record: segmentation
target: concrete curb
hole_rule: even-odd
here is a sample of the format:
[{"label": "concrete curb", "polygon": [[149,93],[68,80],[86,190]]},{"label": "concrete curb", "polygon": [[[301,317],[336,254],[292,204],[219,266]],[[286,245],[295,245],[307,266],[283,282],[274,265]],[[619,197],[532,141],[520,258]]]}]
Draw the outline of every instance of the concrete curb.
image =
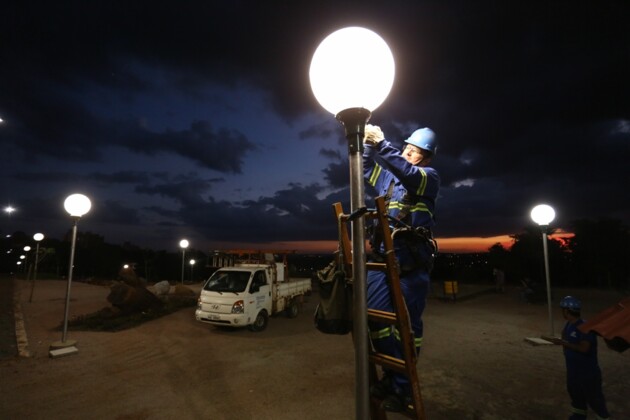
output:
[{"label": "concrete curb", "polygon": [[16,284],[17,282],[14,278],[14,310],[15,328],[15,332],[17,344],[18,355],[21,357],[31,357],[31,354],[28,348],[28,340],[26,330],[24,324],[24,319],[20,302],[20,287]]}]

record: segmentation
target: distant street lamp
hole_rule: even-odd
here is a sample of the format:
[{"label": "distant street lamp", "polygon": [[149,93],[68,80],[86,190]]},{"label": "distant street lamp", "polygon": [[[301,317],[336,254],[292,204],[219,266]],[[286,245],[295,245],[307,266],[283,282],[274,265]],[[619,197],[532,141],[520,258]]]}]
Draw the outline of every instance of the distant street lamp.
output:
[{"label": "distant street lamp", "polygon": [[36,233],[33,237],[33,238],[36,242],[35,262],[33,276],[31,286],[31,291],[29,299],[29,303],[32,302],[33,295],[34,291],[35,282],[37,278],[38,265],[39,261],[39,245],[40,241],[44,239],[44,235],[41,233]]},{"label": "distant street lamp", "polygon": [[194,282],[194,278],[193,273],[194,266],[196,262],[195,259],[191,259],[189,262],[190,266],[191,276],[191,282]]},{"label": "distant street lamp", "polygon": [[189,241],[185,239],[182,239],[179,244],[179,245],[182,249],[182,261],[181,278],[181,282],[183,285],[184,281],[184,277],[185,257],[185,253],[186,249],[189,245]]},{"label": "distant street lamp", "polygon": [[8,205],[8,206],[4,207],[3,211],[9,215],[10,216],[14,211],[15,213],[16,209],[10,205]]},{"label": "distant street lamp", "polygon": [[542,232],[543,250],[547,293],[547,294],[550,335],[554,336],[554,327],[551,297],[550,279],[548,257],[547,232],[548,225],[555,219],[555,211],[550,205],[542,204],[533,208],[530,215],[533,221],[540,226]]},{"label": "distant street lamp", "polygon": [[27,253],[31,250],[31,247],[27,245],[23,247],[23,250],[26,254],[24,254],[24,271],[26,271],[25,280],[28,280],[28,268],[29,270],[28,263],[28,255]]},{"label": "distant street lamp", "polygon": [[[70,256],[65,306],[63,329],[61,342],[52,343],[50,353],[52,357],[57,357],[60,355],[65,355],[78,352],[75,346],[76,340],[66,340],[70,298],[74,259],[77,231],[77,226],[79,219],[89,211],[91,207],[91,202],[87,196],[80,194],[72,194],[65,199],[64,204],[65,210],[69,213],[73,220],[73,224]],[[60,354],[55,352],[64,349]]]},{"label": "distant street lamp", "polygon": [[[395,66],[393,56],[388,46],[380,36],[368,29],[357,27],[348,27],[334,32],[324,39],[314,53],[310,68],[310,82],[314,95],[322,107],[334,115],[345,126],[345,136],[348,142],[350,177],[351,213],[358,212],[365,208],[362,160],[364,130],[373,110],[380,106],[389,94],[394,80]],[[363,217],[357,217],[352,220],[352,250],[354,306],[353,329],[355,349],[355,389],[356,419],[369,419],[369,370],[368,347],[366,267],[364,223]]]}]

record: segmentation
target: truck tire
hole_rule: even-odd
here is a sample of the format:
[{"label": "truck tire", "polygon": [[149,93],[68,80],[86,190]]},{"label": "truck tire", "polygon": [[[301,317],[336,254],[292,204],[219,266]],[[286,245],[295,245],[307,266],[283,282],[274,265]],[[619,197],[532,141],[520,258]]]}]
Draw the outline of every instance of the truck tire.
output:
[{"label": "truck tire", "polygon": [[290,301],[285,309],[285,313],[288,318],[296,318],[298,315],[300,311],[300,303],[297,298],[295,298]]},{"label": "truck tire", "polygon": [[248,326],[249,330],[255,332],[259,332],[264,330],[267,326],[268,322],[268,318],[269,318],[267,313],[265,310],[261,310],[252,324]]}]

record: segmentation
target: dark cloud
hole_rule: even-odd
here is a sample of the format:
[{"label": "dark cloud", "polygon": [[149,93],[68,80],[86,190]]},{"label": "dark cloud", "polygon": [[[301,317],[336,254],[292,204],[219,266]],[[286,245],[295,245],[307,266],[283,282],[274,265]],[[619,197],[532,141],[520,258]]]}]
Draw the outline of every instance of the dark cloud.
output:
[{"label": "dark cloud", "polygon": [[181,131],[167,130],[162,133],[152,133],[139,127],[132,128],[127,132],[118,136],[120,146],[126,147],[135,152],[151,155],[162,152],[171,152],[191,160],[203,167],[221,172],[241,173],[244,156],[249,152],[257,150],[257,146],[249,141],[244,135],[238,132],[224,128],[214,131],[208,122],[200,121],[193,121],[190,129]]}]

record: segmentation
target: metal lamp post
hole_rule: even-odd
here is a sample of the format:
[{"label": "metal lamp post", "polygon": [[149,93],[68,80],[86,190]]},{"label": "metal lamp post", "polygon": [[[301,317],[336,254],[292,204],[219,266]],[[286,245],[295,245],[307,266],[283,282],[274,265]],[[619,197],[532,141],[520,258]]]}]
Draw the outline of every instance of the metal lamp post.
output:
[{"label": "metal lamp post", "polygon": [[24,262],[25,280],[28,280],[30,275],[30,272],[28,264],[28,253],[31,249],[31,247],[27,245],[23,247],[23,251],[25,252],[24,257],[25,255]]},{"label": "metal lamp post", "polygon": [[31,284],[31,290],[29,298],[29,303],[32,302],[33,295],[34,291],[35,282],[37,278],[38,265],[39,261],[39,243],[44,239],[44,235],[41,233],[36,233],[33,237],[33,238],[36,242],[35,262],[33,276]]},{"label": "metal lamp post", "polygon": [[[382,104],[388,95],[393,84],[395,69],[393,56],[388,46],[380,36],[368,29],[357,27],[348,27],[332,33],[321,42],[314,54],[310,68],[310,82],[314,95],[323,108],[332,113],[345,126],[345,136],[348,142],[350,177],[351,212],[355,212],[365,207],[362,159],[364,130],[373,110]],[[351,221],[354,307],[353,328],[355,347],[355,383],[356,419],[369,419],[369,369],[368,348],[366,266],[364,220],[361,216]],[[369,60],[369,65],[364,64]]]},{"label": "metal lamp post", "polygon": [[191,282],[194,282],[194,274],[193,276],[194,270],[194,266],[196,262],[196,260],[195,259],[191,259],[189,262],[190,266],[191,276]]},{"label": "metal lamp post", "polygon": [[56,357],[75,353],[79,351],[75,346],[76,340],[66,340],[71,287],[73,271],[74,259],[77,231],[78,220],[89,211],[91,207],[91,202],[87,196],[80,194],[72,194],[65,199],[64,204],[65,210],[69,213],[73,220],[71,247],[69,263],[67,289],[66,294],[64,320],[63,327],[62,338],[61,342],[53,343],[51,346],[50,357]]},{"label": "metal lamp post", "polygon": [[183,285],[184,281],[184,277],[185,257],[185,253],[186,249],[189,245],[189,241],[185,239],[182,239],[179,243],[179,245],[182,249],[182,261],[181,278],[181,282]]},{"label": "metal lamp post", "polygon": [[541,227],[542,234],[544,261],[546,282],[547,294],[550,335],[554,336],[554,327],[551,297],[550,279],[548,257],[547,234],[546,230],[548,226],[555,218],[555,211],[550,205],[542,204],[533,208],[530,215],[533,221]]}]

